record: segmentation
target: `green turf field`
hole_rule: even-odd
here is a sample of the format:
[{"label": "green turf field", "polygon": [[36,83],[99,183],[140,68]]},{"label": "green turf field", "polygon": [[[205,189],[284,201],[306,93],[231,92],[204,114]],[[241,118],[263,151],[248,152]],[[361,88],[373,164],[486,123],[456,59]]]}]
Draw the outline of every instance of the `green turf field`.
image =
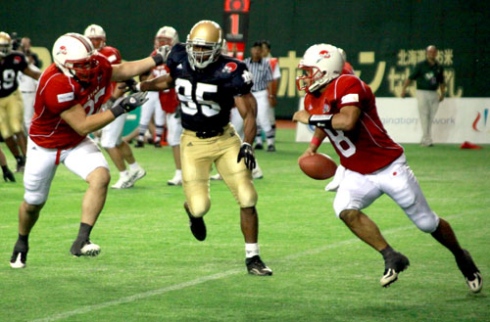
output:
[{"label": "green turf field", "polygon": [[[378,285],[384,266],[382,257],[355,237],[333,213],[332,204],[334,194],[323,191],[326,181],[315,181],[303,175],[297,165],[297,158],[308,144],[294,142],[294,130],[283,129],[278,131],[277,153],[256,152],[265,177],[255,182],[259,193],[260,241],[262,259],[275,271],[273,277],[257,277],[246,274],[244,262],[244,246],[239,224],[238,207],[222,182],[211,182],[212,208],[205,218],[209,234],[205,242],[198,242],[191,236],[183,206],[182,188],[166,186],[166,181],[173,176],[173,162],[169,147],[157,150],[151,146],[132,150],[149,174],[131,189],[118,191],[111,190],[104,210],[92,234],[92,240],[103,248],[98,258],[73,258],[68,251],[78,231],[81,199],[87,185],[61,166],[54,181],[49,199],[31,235],[27,269],[12,270],[8,263],[17,234],[17,210],[23,194],[22,175],[16,174],[17,184],[0,183],[0,321],[377,321],[409,322],[414,321],[490,321],[489,277],[490,259],[490,145],[481,150],[461,150],[455,145],[437,145],[433,148],[405,145],[407,157],[434,211],[451,223],[464,247],[470,250],[487,283],[482,292],[476,295],[470,293],[451,255],[430,236],[417,230],[389,198],[383,197],[365,211],[376,221],[391,244],[410,258],[411,265],[390,288],[384,289]],[[0,143],[13,169],[15,164],[5,144]],[[331,155],[334,151],[327,143],[320,150]],[[118,179],[115,173],[112,184]]]}]

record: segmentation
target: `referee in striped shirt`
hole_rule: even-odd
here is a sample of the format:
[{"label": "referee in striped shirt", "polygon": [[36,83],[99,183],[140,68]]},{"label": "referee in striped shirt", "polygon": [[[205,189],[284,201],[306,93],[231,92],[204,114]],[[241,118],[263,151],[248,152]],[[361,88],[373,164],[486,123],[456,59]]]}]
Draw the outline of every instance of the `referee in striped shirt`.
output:
[{"label": "referee in striped shirt", "polygon": [[261,134],[261,130],[265,133],[268,152],[275,152],[275,135],[269,118],[268,109],[271,108],[269,104],[269,96],[273,94],[272,89],[273,81],[273,77],[270,62],[266,59],[262,59],[262,50],[261,41],[256,41],[251,49],[251,57],[245,59],[245,62],[249,70],[253,76],[253,85],[251,91],[257,102],[257,134],[255,142],[255,149],[258,150],[263,149],[263,143]]}]

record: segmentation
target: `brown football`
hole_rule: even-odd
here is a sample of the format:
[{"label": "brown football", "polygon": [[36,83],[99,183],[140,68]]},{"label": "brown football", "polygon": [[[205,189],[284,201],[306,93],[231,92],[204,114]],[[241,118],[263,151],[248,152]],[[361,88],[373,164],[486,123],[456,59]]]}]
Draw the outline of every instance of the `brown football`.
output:
[{"label": "brown football", "polygon": [[337,168],[337,164],[327,154],[317,153],[312,155],[303,157],[298,160],[299,166],[302,171],[308,176],[314,179],[319,180],[324,180],[333,177],[335,173]]}]

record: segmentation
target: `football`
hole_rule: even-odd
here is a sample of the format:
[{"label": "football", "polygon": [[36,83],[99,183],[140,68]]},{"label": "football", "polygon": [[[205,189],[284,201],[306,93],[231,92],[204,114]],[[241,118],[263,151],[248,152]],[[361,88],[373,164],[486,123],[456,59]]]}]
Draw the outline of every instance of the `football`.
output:
[{"label": "football", "polygon": [[328,155],[320,153],[316,153],[309,156],[305,156],[299,159],[298,162],[300,169],[308,176],[314,179],[319,180],[324,180],[330,178],[334,176],[337,168],[337,164]]}]

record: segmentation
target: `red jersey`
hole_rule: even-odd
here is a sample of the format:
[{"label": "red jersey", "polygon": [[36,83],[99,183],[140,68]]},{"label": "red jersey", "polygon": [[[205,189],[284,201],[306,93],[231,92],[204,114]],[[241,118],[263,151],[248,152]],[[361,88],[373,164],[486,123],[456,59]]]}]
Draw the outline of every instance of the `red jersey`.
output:
[{"label": "red jersey", "polygon": [[330,83],[319,97],[307,93],[305,99],[305,109],[312,114],[336,114],[345,106],[356,106],[362,111],[355,128],[350,131],[331,130],[325,129],[326,134],[340,158],[340,163],[347,169],[364,174],[369,174],[381,169],[390,164],[403,153],[403,148],[391,139],[384,128],[378,115],[375,103],[375,97],[368,85],[353,75],[342,75]]},{"label": "red jersey", "polygon": [[355,75],[354,70],[352,66],[349,62],[346,61],[343,66],[342,73],[343,74],[350,74]]},{"label": "red jersey", "polygon": [[45,148],[54,149],[66,149],[74,147],[83,140],[86,136],[81,136],[62,119],[60,114],[78,104],[82,105],[88,116],[99,112],[102,105],[111,95],[111,86],[112,68],[108,60],[100,55],[95,56],[99,62],[99,75],[96,79],[96,82],[91,84],[88,88],[83,88],[74,78],[66,76],[54,63],[49,66],[40,77],[34,107],[34,113],[31,127],[29,133],[30,138],[37,144]]},{"label": "red jersey", "polygon": [[[170,88],[170,89],[159,91],[159,97],[160,103],[162,110],[168,113],[175,113],[179,104],[179,101],[176,93],[175,88]],[[170,70],[165,64],[154,67],[151,71],[151,78],[155,78],[164,75],[169,74]],[[151,55],[156,54],[156,50],[151,53]]]},{"label": "red jersey", "polygon": [[[98,50],[98,53],[107,58],[111,65],[119,64],[122,62],[122,58],[120,52],[116,48],[109,46],[105,46]],[[117,82],[112,82],[111,88],[111,94],[117,86]]]}]

